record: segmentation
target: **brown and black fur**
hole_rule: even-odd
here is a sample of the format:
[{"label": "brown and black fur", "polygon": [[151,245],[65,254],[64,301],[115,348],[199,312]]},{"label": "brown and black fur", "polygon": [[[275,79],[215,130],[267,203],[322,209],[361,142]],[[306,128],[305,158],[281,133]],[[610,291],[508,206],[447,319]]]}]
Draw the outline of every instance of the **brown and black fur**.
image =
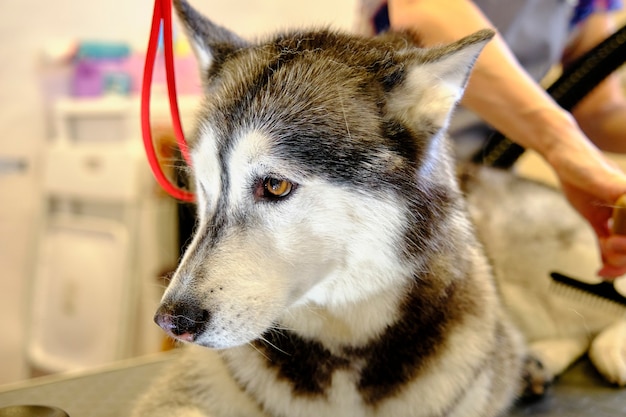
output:
[{"label": "brown and black fur", "polygon": [[[203,347],[191,347],[140,403],[134,416],[478,416],[497,416],[507,409],[520,389],[526,348],[501,307],[489,264],[476,238],[457,184],[445,131],[452,108],[459,100],[477,54],[494,33],[484,30],[450,45],[429,49],[416,48],[408,34],[391,34],[371,39],[324,30],[289,32],[252,44],[199,16],[185,1],[175,2],[198,54],[206,95],[191,142],[199,217],[196,234],[163,298],[155,319],[171,336]],[[285,181],[292,187],[286,195],[276,196],[267,191],[270,182]]]}]

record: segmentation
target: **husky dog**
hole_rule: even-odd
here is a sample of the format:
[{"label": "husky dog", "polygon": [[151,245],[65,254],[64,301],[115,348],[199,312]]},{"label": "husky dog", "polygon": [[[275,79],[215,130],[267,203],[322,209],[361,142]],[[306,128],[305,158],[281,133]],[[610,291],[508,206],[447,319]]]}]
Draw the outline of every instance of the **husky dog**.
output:
[{"label": "husky dog", "polygon": [[[461,177],[469,208],[480,238],[492,263],[502,298],[515,323],[522,331],[535,358],[540,360],[549,379],[561,373],[578,358],[586,353],[599,372],[610,382],[622,386],[626,385],[626,322],[623,308],[600,302],[582,294],[555,291],[549,278],[550,272],[557,272],[590,283],[600,282],[595,272],[600,266],[595,236],[588,225],[553,188],[531,181],[524,181],[507,172],[469,167]],[[616,286],[626,283],[622,280]]]},{"label": "husky dog", "polygon": [[[203,18],[183,0],[174,3],[195,49],[202,73],[206,96],[191,143],[198,217],[197,231],[163,297],[154,320],[170,335],[190,346],[140,401],[133,416],[198,416],[213,417],[246,416],[495,416],[503,414],[523,387],[528,353],[521,337],[500,303],[490,263],[478,240],[458,181],[445,132],[451,112],[463,93],[474,60],[494,33],[486,29],[449,45],[426,49],[416,47],[408,34],[390,34],[370,39],[323,30],[287,33],[253,44]],[[481,190],[477,180],[469,180],[466,189]]]}]

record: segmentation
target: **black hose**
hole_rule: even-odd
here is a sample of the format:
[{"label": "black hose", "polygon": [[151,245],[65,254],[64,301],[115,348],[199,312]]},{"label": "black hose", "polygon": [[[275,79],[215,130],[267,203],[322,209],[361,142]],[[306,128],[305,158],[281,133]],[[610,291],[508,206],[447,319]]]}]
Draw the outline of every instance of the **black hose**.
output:
[{"label": "black hose", "polygon": [[[564,70],[562,74],[547,90],[554,100],[565,110],[570,111],[590,92],[609,75],[626,62],[626,24],[611,36],[576,60]],[[472,158],[472,162],[498,168],[507,169],[511,167],[523,153],[525,149],[507,138],[501,133],[496,130],[489,138],[478,152]]]}]

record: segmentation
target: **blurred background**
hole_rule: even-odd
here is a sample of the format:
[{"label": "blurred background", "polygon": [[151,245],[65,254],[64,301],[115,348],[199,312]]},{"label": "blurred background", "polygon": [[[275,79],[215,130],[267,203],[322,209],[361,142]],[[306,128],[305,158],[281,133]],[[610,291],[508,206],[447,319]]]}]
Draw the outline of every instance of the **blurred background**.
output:
[{"label": "blurred background", "polygon": [[[151,319],[164,285],[163,277],[172,271],[180,254],[178,205],[157,188],[148,168],[141,144],[138,91],[152,13],[153,1],[0,0],[0,214],[0,384],[22,380],[33,376],[100,366],[109,362],[159,351],[168,347]],[[352,30],[356,27],[357,0],[319,0],[308,2],[288,0],[191,0],[192,4],[207,16],[247,38],[289,27],[318,24]],[[176,37],[176,65],[183,127],[189,128],[200,91],[195,63],[183,38]],[[166,167],[171,167],[176,157],[164,94],[163,71],[156,70],[153,89],[152,121],[156,151]],[[549,178],[551,171],[530,153],[523,161],[520,169],[534,177]]]},{"label": "blurred background", "polygon": [[[161,336],[151,318],[164,282],[160,278],[174,267],[178,256],[176,203],[159,191],[149,172],[141,146],[137,92],[153,7],[152,0],[118,0],[96,1],[68,0],[0,0],[0,189],[0,384],[38,375],[84,368],[163,349]],[[207,16],[247,37],[285,28],[306,24],[323,24],[351,30],[356,14],[356,0],[302,2],[287,0],[195,0],[190,2]],[[182,37],[177,37],[176,62],[183,125],[188,127],[199,90],[195,64]],[[153,90],[153,124],[157,152],[162,159],[172,158],[172,139],[163,92],[163,73],[156,72]]]}]

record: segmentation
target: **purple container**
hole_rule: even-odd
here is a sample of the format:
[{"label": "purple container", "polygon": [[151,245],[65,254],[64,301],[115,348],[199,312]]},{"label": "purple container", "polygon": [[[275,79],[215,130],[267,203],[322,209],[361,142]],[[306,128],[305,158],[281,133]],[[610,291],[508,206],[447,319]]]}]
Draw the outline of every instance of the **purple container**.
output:
[{"label": "purple container", "polygon": [[103,89],[103,74],[101,66],[98,61],[93,59],[84,58],[76,62],[72,79],[71,88],[71,95],[78,97],[93,97],[102,95]]},{"label": "purple container", "polygon": [[81,58],[76,62],[73,77],[71,94],[76,97],[96,97],[108,93],[128,94],[130,89],[130,76],[127,72],[127,68],[126,59],[121,58],[117,59],[105,59]]}]

